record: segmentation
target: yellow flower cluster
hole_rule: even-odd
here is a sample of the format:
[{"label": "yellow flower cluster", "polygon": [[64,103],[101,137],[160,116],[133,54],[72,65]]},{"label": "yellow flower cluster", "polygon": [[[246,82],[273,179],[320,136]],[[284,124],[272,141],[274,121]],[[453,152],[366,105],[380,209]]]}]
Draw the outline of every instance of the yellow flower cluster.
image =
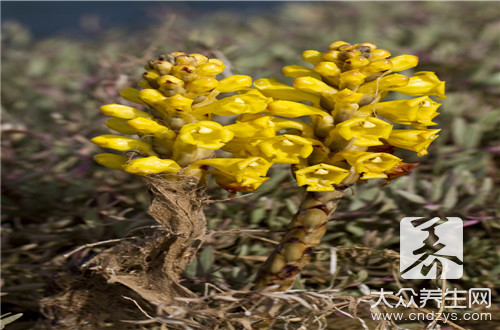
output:
[{"label": "yellow flower cluster", "polygon": [[[273,78],[256,80],[253,89],[251,76],[233,75],[219,80],[215,77],[224,71],[224,62],[197,54],[173,52],[147,64],[146,70],[138,84],[141,89],[127,88],[121,92],[122,97],[138,106],[111,104],[101,107],[101,111],[110,118],[105,122],[108,127],[120,133],[135,136],[103,135],[91,140],[101,147],[127,152],[126,156],[108,153],[96,155],[95,160],[102,165],[140,175],[160,173],[201,176],[212,174],[220,186],[232,192],[256,190],[265,180],[268,170],[273,163],[293,164],[298,184],[307,187],[307,191],[331,191],[351,173],[359,173],[360,179],[383,178],[395,167],[401,168],[402,160],[390,153],[370,152],[369,148],[388,145],[415,151],[420,155],[425,155],[428,146],[437,136],[439,129],[427,129],[436,115],[439,105],[428,96],[444,97],[444,83],[431,72],[418,72],[410,77],[396,73],[417,66],[418,58],[411,55],[403,55],[392,58],[389,52],[370,43],[352,44],[336,40],[325,53],[311,50],[303,52],[303,58],[311,67],[292,65],[283,68],[284,75],[295,78],[292,87]],[[380,102],[391,91],[417,97],[412,99]],[[214,120],[214,116],[237,116],[235,123],[223,126]],[[234,158],[214,158],[218,149],[231,153]],[[394,129],[389,121],[411,126],[412,130]],[[309,117],[310,121],[303,121],[298,117]]]}]

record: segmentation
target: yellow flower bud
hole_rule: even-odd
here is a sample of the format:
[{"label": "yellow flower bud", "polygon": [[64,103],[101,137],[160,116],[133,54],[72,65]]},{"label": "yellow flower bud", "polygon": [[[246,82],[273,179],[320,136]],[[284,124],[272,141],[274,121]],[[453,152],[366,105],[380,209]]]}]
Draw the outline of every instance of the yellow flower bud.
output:
[{"label": "yellow flower bud", "polygon": [[[115,118],[111,118],[105,121],[105,123],[107,127],[117,132],[124,134],[133,135],[138,134],[138,132],[132,128],[127,124],[128,119]],[[142,118],[144,117],[140,117],[138,118]]]},{"label": "yellow flower bud", "polygon": [[158,87],[157,79],[159,78],[159,76],[158,72],[151,70],[144,73],[143,73],[142,77],[148,82],[151,87],[155,88],[159,88]]},{"label": "yellow flower bud", "polygon": [[164,100],[166,99],[166,96],[157,90],[155,89],[144,89],[139,92],[139,98],[145,102],[147,104],[154,107],[159,104]]},{"label": "yellow flower bud", "polygon": [[155,156],[149,156],[151,157],[133,159],[123,166],[123,170],[129,173],[140,175],[147,175],[159,173],[169,173],[174,174],[181,170],[181,167],[174,161],[170,159],[161,159]]},{"label": "yellow flower bud", "polygon": [[435,74],[434,72],[426,71],[422,71],[414,74],[414,76],[410,78],[408,83],[402,87],[390,88],[389,90],[401,93],[407,95],[417,96],[426,95],[431,95],[435,96],[440,99],[446,98],[445,94],[445,82],[440,80]]},{"label": "yellow flower bud", "polygon": [[277,163],[293,164],[297,164],[300,162],[300,158],[306,158],[313,152],[313,142],[320,142],[295,135],[284,134],[266,140],[259,144],[260,148],[270,161]]},{"label": "yellow flower bud", "polygon": [[225,65],[220,61],[214,61],[214,59],[210,59],[207,63],[202,64],[196,68],[196,73],[200,76],[204,76],[213,77],[217,75],[223,71],[225,67]]},{"label": "yellow flower bud", "polygon": [[219,81],[216,90],[222,93],[235,92],[239,90],[247,88],[252,85],[252,79],[250,76],[242,75],[233,75]]},{"label": "yellow flower bud", "polygon": [[391,133],[392,129],[392,125],[380,119],[369,117],[360,117],[354,118],[342,122],[336,125],[325,141],[326,146],[335,145],[343,139],[348,141],[355,138],[354,145],[361,146],[374,146],[384,144],[378,139],[382,138],[387,139]]},{"label": "yellow flower bud", "polygon": [[171,73],[171,75],[173,75],[178,78],[181,79],[186,82],[191,81],[199,76],[198,75],[195,71],[196,71],[196,67],[192,65],[176,65],[172,68]]},{"label": "yellow flower bud", "polygon": [[[144,89],[149,88],[153,88],[148,81],[142,78],[138,81],[137,86],[142,88]],[[155,86],[157,86],[156,84]]]},{"label": "yellow flower bud", "polygon": [[110,134],[106,135],[102,135],[91,139],[91,142],[103,148],[107,148],[122,151],[136,150],[146,155],[157,155],[153,150],[151,145],[149,143],[128,137],[117,135],[113,135]]},{"label": "yellow flower bud", "polygon": [[95,161],[99,164],[107,167],[113,169],[121,170],[123,166],[128,160],[129,158],[127,157],[115,154],[107,153],[101,153],[103,154],[98,154],[93,157]]},{"label": "yellow flower bud", "polygon": [[411,150],[417,152],[417,156],[422,156],[428,154],[427,149],[431,142],[436,139],[439,135],[436,134],[442,129],[426,129],[424,130],[393,130],[389,137],[387,140],[388,143],[399,148]]},{"label": "yellow flower bud", "polygon": [[392,169],[397,164],[403,160],[389,153],[376,153],[347,150],[335,154],[333,161],[339,161],[345,159],[350,165],[354,167],[355,171],[361,175],[360,179],[387,178],[385,171]]},{"label": "yellow flower bud", "polygon": [[217,87],[218,83],[218,82],[215,78],[209,77],[200,77],[190,82],[185,86],[187,90],[196,93],[206,93],[212,90]]},{"label": "yellow flower bud", "polygon": [[375,61],[377,60],[389,58],[391,55],[391,54],[388,50],[379,48],[377,49],[373,49],[371,52],[370,62],[371,61]]},{"label": "yellow flower bud", "polygon": [[342,62],[340,58],[341,52],[340,52],[337,50],[329,50],[322,55],[322,60],[325,61],[335,62],[337,64],[341,64]]},{"label": "yellow flower bud", "polygon": [[214,150],[221,148],[227,142],[233,138],[233,133],[229,130],[225,129],[223,126],[216,122],[210,121],[201,121],[194,123],[184,125],[179,132],[178,139],[187,144],[194,145],[200,148]]},{"label": "yellow flower bud", "polygon": [[138,117],[127,122],[128,126],[132,128],[138,132],[145,135],[153,135],[156,137],[164,139],[174,139],[176,135],[174,131],[168,129],[167,127],[160,124],[153,120],[141,117]]},{"label": "yellow flower bud", "polygon": [[193,100],[185,97],[179,94],[166,98],[163,102],[167,109],[170,109],[172,113],[179,110],[185,112],[190,112],[191,110],[191,105],[193,104]]},{"label": "yellow flower bud", "polygon": [[302,57],[303,60],[312,64],[314,64],[318,63],[322,61],[322,53],[316,50],[307,50],[303,52]]},{"label": "yellow flower bud", "polygon": [[109,104],[100,107],[101,112],[105,115],[125,119],[132,119],[136,117],[141,117],[150,118],[154,117],[152,115],[146,112],[128,106],[116,104]]},{"label": "yellow flower bud", "polygon": [[260,92],[266,96],[278,99],[301,102],[304,101],[310,102],[312,106],[320,107],[320,100],[321,96],[316,94],[311,93],[299,90],[293,87],[281,83],[277,80],[273,78],[269,79],[264,78],[254,81],[254,85]]},{"label": "yellow flower bud", "polygon": [[208,58],[205,56],[201,54],[197,53],[193,53],[188,55],[191,56],[195,58],[197,62],[197,65],[200,65],[205,63],[208,62]]},{"label": "yellow flower bud", "polygon": [[358,56],[356,57],[350,58],[345,61],[343,68],[344,71],[351,70],[357,70],[362,68],[368,65],[370,62],[366,57],[362,56]]},{"label": "yellow flower bud", "polygon": [[360,108],[360,112],[367,112],[382,116],[395,123],[409,125],[424,126],[437,125],[431,120],[439,114],[436,111],[441,104],[434,102],[429,96],[422,96],[422,97],[406,100],[390,101],[364,106]]},{"label": "yellow flower bud", "polygon": [[419,59],[417,56],[412,55],[408,55],[404,54],[406,55],[401,55],[390,59],[393,65],[392,70],[393,72],[397,72],[409,69],[414,67],[417,66]]},{"label": "yellow flower bud", "polygon": [[145,104],[139,97],[139,90],[135,88],[126,88],[120,91],[120,95],[126,100],[137,104]]},{"label": "yellow flower bud", "polygon": [[334,191],[334,185],[337,185],[343,181],[350,173],[348,170],[328,164],[321,163],[313,166],[309,166],[296,171],[295,172],[298,186],[302,186],[307,185],[307,191]]},{"label": "yellow flower bud", "polygon": [[303,116],[319,116],[324,118],[331,117],[327,112],[314,107],[299,103],[296,102],[281,100],[270,102],[267,108],[269,112],[275,115],[291,118],[295,118]]},{"label": "yellow flower bud", "polygon": [[336,77],[341,73],[341,69],[333,62],[319,62],[313,69],[314,71],[325,77],[332,78],[332,77]]},{"label": "yellow flower bud", "polygon": [[184,87],[185,84],[184,81],[172,75],[161,75],[157,80],[158,86],[162,89],[169,90],[174,89],[180,87]]},{"label": "yellow flower bud", "polygon": [[[371,62],[367,65],[359,69],[359,71],[363,74],[368,77],[376,74],[380,74],[387,71],[391,70],[393,67],[393,62],[387,59],[381,59],[379,60],[373,61]],[[374,79],[377,76],[373,76]]]},{"label": "yellow flower bud", "polygon": [[329,48],[328,46],[329,50],[336,50],[340,47],[345,45],[349,45],[350,44],[344,41],[335,41],[331,43],[330,42]]},{"label": "yellow flower bud", "polygon": [[289,65],[282,68],[282,71],[285,76],[294,78],[305,77],[311,77],[316,79],[321,80],[321,75],[309,68],[303,66],[297,65]]},{"label": "yellow flower bud", "polygon": [[192,56],[188,55],[180,55],[175,58],[175,64],[180,66],[185,65],[194,66],[198,64],[196,58]]},{"label": "yellow flower bud", "polygon": [[320,94],[326,91],[337,91],[334,88],[320,80],[317,79],[309,76],[305,77],[300,77],[295,79],[293,83],[293,86],[298,89],[308,92],[313,93],[320,93]]},{"label": "yellow flower bud", "polygon": [[355,70],[350,70],[352,71],[347,71],[340,74],[339,85],[339,89],[341,90],[348,89],[354,92],[356,92],[361,84],[363,84],[366,76],[359,71]]},{"label": "yellow flower bud", "polygon": [[154,65],[155,70],[157,70],[158,71],[160,75],[169,75],[173,66],[174,65],[170,62],[166,61],[156,61]]}]

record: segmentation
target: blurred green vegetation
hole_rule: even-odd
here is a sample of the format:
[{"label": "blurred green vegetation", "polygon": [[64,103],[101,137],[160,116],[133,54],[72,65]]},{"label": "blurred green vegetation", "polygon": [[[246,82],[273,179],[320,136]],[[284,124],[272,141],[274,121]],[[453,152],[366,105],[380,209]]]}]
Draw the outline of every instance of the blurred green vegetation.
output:
[{"label": "blurred green vegetation", "polygon": [[[140,178],[95,165],[91,156],[99,151],[88,139],[106,132],[98,106],[119,101],[118,90],[135,84],[146,60],[170,51],[183,50],[225,57],[232,63],[232,72],[251,75],[255,78],[273,76],[285,81],[280,71],[282,65],[299,64],[302,51],[308,49],[325,49],[332,40],[344,40],[352,43],[370,41],[395,54],[414,54],[420,57],[418,69],[435,71],[447,84],[447,94],[437,118],[441,132],[425,157],[408,156],[422,164],[409,176],[396,179],[389,186],[380,188],[381,181],[357,186],[341,204],[322,243],[297,287],[322,288],[332,285],[348,294],[359,295],[357,285],[363,283],[373,288],[395,289],[397,284],[392,277],[393,260],[380,255],[383,249],[397,250],[399,221],[405,216],[458,216],[465,220],[465,276],[448,284],[458,288],[491,287],[498,300],[500,265],[499,218],[500,110],[498,106],[500,83],[498,2],[284,2],[270,10],[246,15],[231,8],[209,13],[198,12],[195,21],[181,11],[173,13],[165,2],[149,26],[133,31],[123,28],[104,30],[91,36],[61,35],[35,40],[25,26],[4,20],[2,27],[2,253],[3,312],[24,314],[10,326],[20,329],[31,328],[40,317],[38,299],[51,292],[50,281],[55,272],[74,267],[93,254],[109,246],[105,244],[83,249],[67,258],[62,255],[82,245],[128,236],[146,235],[154,224],[146,212],[150,197]],[[211,235],[197,261],[186,270],[186,285],[202,294],[206,281],[222,287],[240,288],[253,276],[273,245],[269,240],[279,240],[280,233],[298,207],[300,193],[286,167],[272,168],[273,178],[255,193],[245,197],[210,204],[207,213]],[[330,247],[339,247],[339,269],[335,279],[328,276]],[[226,192],[211,186],[210,191],[214,200],[227,198]],[[422,285],[415,281],[402,283],[404,287]],[[359,244],[371,249],[357,250]]]}]

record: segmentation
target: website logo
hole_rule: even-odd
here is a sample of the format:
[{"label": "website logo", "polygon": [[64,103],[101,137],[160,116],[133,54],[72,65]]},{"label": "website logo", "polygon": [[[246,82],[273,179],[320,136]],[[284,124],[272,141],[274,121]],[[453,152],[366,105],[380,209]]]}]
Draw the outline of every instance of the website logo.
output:
[{"label": "website logo", "polygon": [[406,217],[401,220],[400,229],[400,273],[403,279],[434,279],[438,278],[455,279],[461,278],[463,274],[463,221],[457,217],[448,217],[444,220],[437,217],[430,220],[419,217]]}]

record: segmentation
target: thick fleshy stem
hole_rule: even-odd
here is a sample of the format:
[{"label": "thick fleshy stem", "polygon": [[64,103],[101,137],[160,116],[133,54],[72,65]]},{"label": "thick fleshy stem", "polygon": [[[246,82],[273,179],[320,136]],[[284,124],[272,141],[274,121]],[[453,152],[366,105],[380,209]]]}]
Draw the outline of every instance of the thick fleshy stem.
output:
[{"label": "thick fleshy stem", "polygon": [[295,278],[308,263],[310,259],[313,248],[320,243],[321,238],[325,235],[328,222],[332,213],[336,210],[338,204],[347,189],[353,185],[358,179],[359,175],[353,172],[331,192],[308,192],[295,215],[289,225],[286,233],[278,246],[269,257],[261,269],[256,279],[254,289],[264,288],[268,286],[277,285],[276,291],[283,291],[289,289],[293,284]]}]

